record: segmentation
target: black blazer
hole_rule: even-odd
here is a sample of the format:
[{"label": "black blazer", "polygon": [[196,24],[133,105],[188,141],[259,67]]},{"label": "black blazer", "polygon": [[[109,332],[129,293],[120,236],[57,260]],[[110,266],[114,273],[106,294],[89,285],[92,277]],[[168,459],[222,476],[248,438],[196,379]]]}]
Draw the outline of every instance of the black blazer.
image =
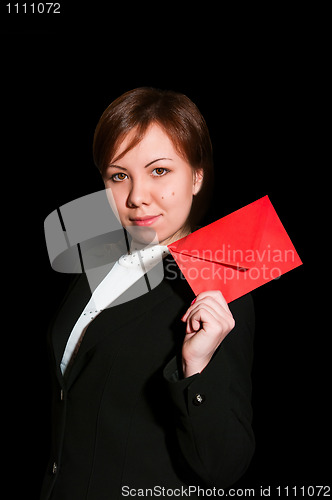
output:
[{"label": "black blazer", "polygon": [[160,488],[184,488],[188,485],[204,487],[227,487],[241,477],[250,462],[254,448],[254,440],[251,424],[251,373],[254,320],[253,304],[250,294],[229,304],[237,324],[223,342],[203,372],[186,379],[181,378],[181,347],[186,327],[180,319],[195,296],[172,260],[167,256],[167,270],[164,280],[148,293],[126,303],[110,307],[97,316],[87,330],[75,360],[68,373],[62,377],[59,367],[68,336],[91,294],[85,275],[78,276],[66,297],[51,327],[50,336],[54,388],[53,409],[52,451],[41,494],[41,500],[114,500],[123,498],[128,489]]}]

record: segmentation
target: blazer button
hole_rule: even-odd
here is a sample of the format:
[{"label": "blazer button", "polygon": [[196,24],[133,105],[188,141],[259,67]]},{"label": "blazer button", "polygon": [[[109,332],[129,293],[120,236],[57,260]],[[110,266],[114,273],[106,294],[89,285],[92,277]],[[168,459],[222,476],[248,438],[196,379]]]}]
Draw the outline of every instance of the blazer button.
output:
[{"label": "blazer button", "polygon": [[54,461],[52,468],[52,474],[56,475],[55,474],[57,473],[58,467],[57,463],[55,462]]},{"label": "blazer button", "polygon": [[200,406],[206,399],[205,395],[201,394],[196,394],[193,399],[192,402],[195,406]]}]

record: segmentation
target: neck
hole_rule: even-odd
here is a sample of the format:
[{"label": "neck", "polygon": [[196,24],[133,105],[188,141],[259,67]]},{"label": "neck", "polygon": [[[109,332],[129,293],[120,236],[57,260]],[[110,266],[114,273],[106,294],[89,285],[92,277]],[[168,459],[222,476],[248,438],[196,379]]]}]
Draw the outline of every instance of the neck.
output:
[{"label": "neck", "polygon": [[192,232],[190,227],[189,226],[185,226],[172,235],[159,243],[161,245],[168,245],[188,235]]}]

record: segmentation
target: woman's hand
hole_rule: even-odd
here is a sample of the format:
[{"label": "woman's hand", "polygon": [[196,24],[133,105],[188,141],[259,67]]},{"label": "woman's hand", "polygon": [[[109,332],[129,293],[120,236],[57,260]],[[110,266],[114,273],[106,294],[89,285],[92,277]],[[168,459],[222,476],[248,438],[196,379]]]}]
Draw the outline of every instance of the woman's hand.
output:
[{"label": "woman's hand", "polygon": [[213,290],[200,293],[192,303],[181,320],[187,323],[185,336],[182,349],[182,355],[183,373],[185,378],[202,371],[210,361],[215,351],[227,335],[235,326],[235,321],[221,292],[217,290]]}]

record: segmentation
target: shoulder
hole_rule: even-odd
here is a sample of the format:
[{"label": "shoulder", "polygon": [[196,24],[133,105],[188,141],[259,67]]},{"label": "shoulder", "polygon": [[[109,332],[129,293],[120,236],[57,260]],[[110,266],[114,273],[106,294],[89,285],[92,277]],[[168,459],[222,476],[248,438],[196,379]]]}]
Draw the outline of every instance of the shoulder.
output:
[{"label": "shoulder", "polygon": [[252,329],[254,329],[255,323],[255,317],[254,304],[252,295],[249,293],[235,300],[228,304],[231,311],[236,322],[245,323]]},{"label": "shoulder", "polygon": [[235,326],[221,344],[222,349],[234,365],[249,372],[251,368],[253,357],[254,339],[255,321],[254,304],[251,294],[247,294],[239,298],[229,304],[230,309],[233,315],[235,322]]}]

